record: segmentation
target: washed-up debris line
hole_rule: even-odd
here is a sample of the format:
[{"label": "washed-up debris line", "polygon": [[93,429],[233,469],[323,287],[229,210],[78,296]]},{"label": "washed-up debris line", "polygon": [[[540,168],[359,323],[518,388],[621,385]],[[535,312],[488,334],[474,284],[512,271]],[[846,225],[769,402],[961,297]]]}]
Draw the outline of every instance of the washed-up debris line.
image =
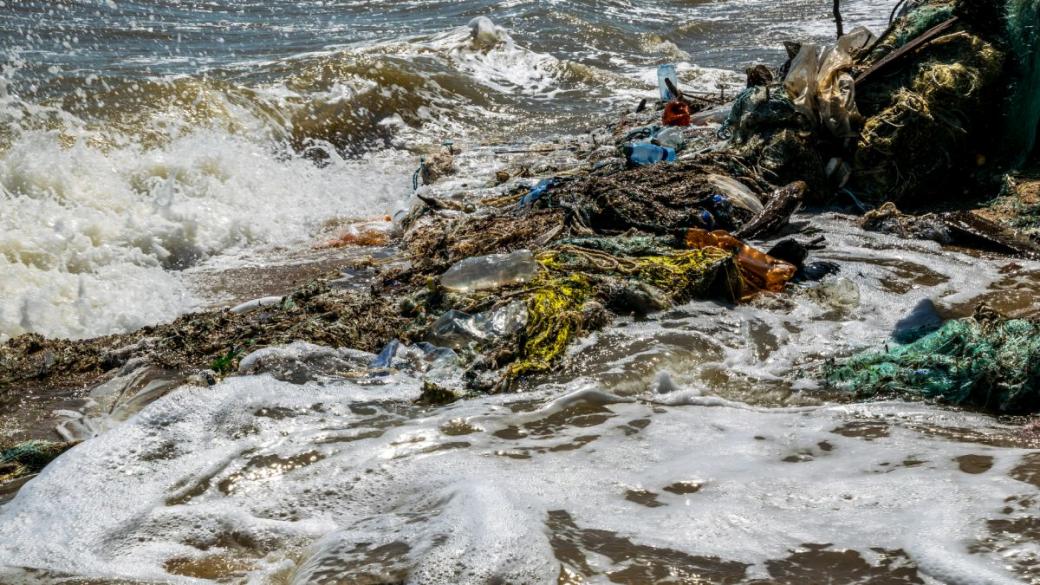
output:
[{"label": "washed-up debris line", "polygon": [[[835,266],[804,267],[807,255],[823,243],[794,235],[765,253],[746,242],[773,238],[789,230],[788,218],[804,205],[872,206],[891,200],[913,210],[931,201],[976,203],[979,193],[996,192],[1006,172],[1031,151],[1040,114],[1037,1],[927,0],[907,3],[890,28],[877,37],[859,28],[824,50],[810,43],[786,45],[790,59],[775,72],[761,65],[748,70],[748,87],[730,103],[682,92],[673,71],[662,73],[662,103],[626,114],[589,144],[566,145],[579,164],[534,175],[530,169],[496,169],[488,179],[489,197],[468,189],[448,194],[429,185],[453,176],[454,145],[426,159],[416,173],[414,205],[395,216],[391,258],[345,267],[356,278],[316,282],[281,298],[260,300],[235,310],[206,311],[131,333],[81,341],[51,340],[27,334],[0,347],[0,388],[7,392],[34,386],[80,388],[98,383],[129,364],[152,364],[168,370],[207,373],[192,379],[206,380],[237,372],[245,357],[261,348],[296,342],[360,349],[375,357],[360,370],[394,367],[407,353],[428,364],[425,401],[448,401],[470,392],[498,392],[519,388],[527,378],[556,368],[574,340],[622,315],[643,315],[697,298],[739,303],[758,293],[781,294],[789,280],[833,273]],[[991,221],[963,209],[910,218],[893,207],[883,207],[864,219],[866,227],[1023,256],[1036,255],[1036,242],[1016,232],[1006,214],[990,214]],[[1007,395],[981,399],[984,376],[971,378],[974,389],[952,401],[1003,408],[1029,403]],[[879,363],[854,381],[859,395],[878,386]],[[921,378],[908,369],[884,386],[909,392]],[[350,236],[334,245],[382,244],[383,238]],[[1004,367],[1019,367],[1018,361],[997,360]]]}]

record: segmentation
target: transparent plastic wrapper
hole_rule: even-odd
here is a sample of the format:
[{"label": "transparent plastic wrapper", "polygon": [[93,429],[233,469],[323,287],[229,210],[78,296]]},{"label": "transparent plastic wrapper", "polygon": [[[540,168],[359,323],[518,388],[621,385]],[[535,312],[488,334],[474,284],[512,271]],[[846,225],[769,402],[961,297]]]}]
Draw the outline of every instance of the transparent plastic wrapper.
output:
[{"label": "transparent plastic wrapper", "polygon": [[753,215],[758,215],[764,210],[764,206],[755,194],[747,186],[733,178],[722,175],[714,174],[709,174],[705,178],[720,191],[720,194],[724,195],[729,199],[731,203],[748,211]]},{"label": "transparent plastic wrapper", "polygon": [[854,137],[858,134],[852,128],[852,121],[859,117],[855,99],[855,80],[849,72],[857,52],[872,45],[876,39],[870,31],[863,27],[859,27],[840,38],[835,46],[827,48],[822,55],[816,77],[817,105],[820,121],[835,137],[842,138]]},{"label": "transparent plastic wrapper", "polygon": [[681,129],[677,127],[669,127],[661,130],[654,135],[653,142],[657,145],[677,151],[681,150],[685,142],[683,133]]},{"label": "transparent plastic wrapper", "polygon": [[704,126],[716,124],[723,124],[729,116],[733,106],[732,102],[722,105],[706,109],[691,115],[691,125],[696,126]]},{"label": "transparent plastic wrapper", "polygon": [[441,278],[442,287],[457,292],[470,292],[495,289],[500,287],[528,282],[536,276],[538,271],[538,264],[529,250],[521,250],[507,254],[494,254],[486,256],[469,258],[460,261],[447,270]]},{"label": "transparent plastic wrapper", "polygon": [[817,81],[817,76],[819,69],[819,47],[813,43],[804,43],[798,53],[792,60],[783,84],[788,95],[797,110],[813,121],[817,119],[816,95]]},{"label": "transparent plastic wrapper", "polygon": [[472,343],[491,341],[514,333],[526,326],[528,318],[527,306],[522,302],[516,301],[484,313],[473,315],[457,310],[450,310],[445,313],[433,324],[426,339],[431,343],[457,349],[465,347]]},{"label": "transparent plastic wrapper", "polygon": [[690,229],[686,235],[686,245],[693,250],[708,247],[715,247],[732,253],[745,284],[745,296],[761,290],[772,292],[781,292],[785,286],[795,275],[798,270],[795,266],[772,257],[748,245],[727,232],[719,230],[710,232],[702,229]]},{"label": "transparent plastic wrapper", "polygon": [[838,310],[846,310],[853,309],[859,306],[861,301],[860,291],[857,285],[847,278],[840,277],[823,281],[817,286],[809,289],[809,296],[822,305],[827,308]]},{"label": "transparent plastic wrapper", "polygon": [[875,40],[874,36],[867,28],[859,27],[840,38],[836,44],[821,51],[816,44],[806,42],[792,60],[784,82],[785,89],[798,111],[808,118],[825,126],[836,138],[849,138],[857,135],[852,129],[852,121],[859,116],[855,101],[854,80],[849,72],[857,52],[872,45]]}]

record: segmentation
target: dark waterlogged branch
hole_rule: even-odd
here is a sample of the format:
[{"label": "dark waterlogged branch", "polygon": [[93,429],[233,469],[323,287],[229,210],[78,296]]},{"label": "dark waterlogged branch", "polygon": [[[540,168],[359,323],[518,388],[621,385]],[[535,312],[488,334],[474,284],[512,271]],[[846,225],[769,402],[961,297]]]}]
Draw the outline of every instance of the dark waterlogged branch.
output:
[{"label": "dark waterlogged branch", "polygon": [[833,0],[833,11],[834,19],[836,24],[837,32],[838,39],[844,35],[843,26],[843,21],[840,9],[840,0]]}]

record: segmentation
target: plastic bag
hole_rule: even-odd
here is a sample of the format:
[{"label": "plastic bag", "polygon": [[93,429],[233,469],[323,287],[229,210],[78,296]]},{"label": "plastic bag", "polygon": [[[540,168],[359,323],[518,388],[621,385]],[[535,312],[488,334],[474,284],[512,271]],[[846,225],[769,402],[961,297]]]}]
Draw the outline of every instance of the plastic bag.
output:
[{"label": "plastic bag", "polygon": [[792,279],[798,270],[795,266],[772,257],[748,245],[727,232],[719,230],[711,232],[700,229],[692,229],[687,232],[686,243],[689,248],[698,249],[706,247],[714,247],[734,253],[734,257],[745,283],[746,292],[752,293],[762,289],[771,292],[781,292],[788,281]]},{"label": "plastic bag", "polygon": [[854,80],[849,72],[857,52],[870,46],[875,40],[874,35],[864,27],[859,27],[840,38],[836,44],[821,51],[819,47],[812,43],[803,44],[791,63],[784,81],[784,87],[797,110],[813,121],[826,127],[836,138],[848,138],[857,135],[852,129],[852,123],[859,115],[855,103]]}]

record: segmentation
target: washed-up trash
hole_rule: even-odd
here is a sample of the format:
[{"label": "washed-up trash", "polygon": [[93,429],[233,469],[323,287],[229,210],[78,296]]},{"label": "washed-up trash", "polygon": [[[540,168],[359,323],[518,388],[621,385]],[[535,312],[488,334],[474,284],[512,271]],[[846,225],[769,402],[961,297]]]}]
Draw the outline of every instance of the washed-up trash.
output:
[{"label": "washed-up trash", "polygon": [[284,299],[282,296],[269,296],[255,299],[238,304],[230,309],[231,312],[237,314],[244,314],[261,308],[281,306]]},{"label": "washed-up trash", "polygon": [[844,139],[855,136],[856,132],[852,129],[853,123],[859,116],[855,100],[855,81],[850,72],[859,52],[869,49],[876,39],[869,30],[861,27],[841,37],[835,45],[822,50],[813,43],[803,43],[791,62],[784,80],[784,87],[793,104],[802,114],[815,123],[822,124],[835,138]]},{"label": "washed-up trash", "polygon": [[944,320],[931,299],[923,299],[904,317],[897,322],[891,335],[892,339],[899,343],[911,343],[930,333],[935,331],[942,327]]},{"label": "washed-up trash", "polygon": [[860,305],[861,299],[859,288],[854,282],[846,278],[827,279],[807,290],[808,296],[825,308],[841,311],[848,311],[854,309]]},{"label": "washed-up trash", "polygon": [[818,124],[797,108],[783,88],[768,86],[755,86],[746,89],[734,100],[728,116],[717,132],[720,137],[729,141],[726,150],[727,155],[738,157],[742,164],[754,168],[761,177],[773,185],[786,185],[796,181],[804,181],[809,186],[808,195],[819,200],[830,195],[824,170],[824,159],[818,144],[817,131]]},{"label": "washed-up trash", "polygon": [[584,332],[597,329],[610,321],[604,305],[610,305],[613,311],[623,314],[659,309],[696,298],[720,298],[736,300],[742,297],[744,284],[737,270],[732,253],[713,246],[686,250],[665,247],[663,239],[640,236],[620,246],[640,255],[628,256],[620,249],[615,251],[603,238],[573,239],[540,253],[537,260],[545,269],[532,284],[527,300],[528,320],[518,339],[524,340],[517,356],[507,368],[506,382],[523,375],[549,370],[563,355],[569,344]]},{"label": "washed-up trash", "polygon": [[548,192],[551,188],[557,184],[558,179],[554,178],[547,178],[541,180],[525,195],[521,198],[518,204],[518,208],[527,208],[531,207]]},{"label": "washed-up trash", "polygon": [[778,232],[788,224],[792,215],[799,210],[805,199],[808,186],[804,181],[796,181],[772,193],[768,198],[768,202],[763,211],[741,227],[733,234],[737,237],[743,239],[762,238]]},{"label": "washed-up trash", "polygon": [[458,356],[452,348],[439,346],[426,342],[418,342],[411,345],[406,345],[395,339],[390,341],[383,349],[376,358],[369,362],[368,367],[375,370],[396,369],[406,368],[419,373],[427,373],[431,367],[454,366],[458,363]]},{"label": "washed-up trash", "polygon": [[807,243],[803,243],[792,238],[788,238],[776,243],[766,254],[789,263],[800,268],[808,257],[811,250],[823,249],[824,238],[822,236]]},{"label": "washed-up trash", "polygon": [[661,125],[656,124],[648,125],[637,127],[628,131],[621,140],[621,142],[650,142],[662,129]]},{"label": "washed-up trash", "polygon": [[691,115],[691,125],[696,126],[704,126],[724,123],[729,116],[732,108],[732,104],[721,105],[707,108]]},{"label": "washed-up trash", "polygon": [[481,314],[471,315],[462,311],[453,309],[446,312],[430,327],[426,338],[429,343],[459,349],[466,348],[469,344],[495,340],[516,333],[526,325],[528,316],[526,307],[523,302],[516,301]]},{"label": "washed-up trash", "polygon": [[840,266],[834,262],[824,261],[806,262],[810,252],[825,248],[825,238],[821,236],[804,243],[792,238],[787,238],[776,243],[766,253],[770,256],[794,265],[798,270],[793,281],[798,282],[812,282],[821,280],[840,271]]},{"label": "washed-up trash", "polygon": [[747,186],[733,178],[724,175],[714,174],[709,174],[705,177],[713,186],[733,204],[744,209],[753,216],[760,214],[764,211],[765,207],[756,195]]},{"label": "washed-up trash", "polygon": [[58,442],[39,440],[34,440],[21,443],[0,452],[0,483],[18,479],[37,473],[65,451],[77,444],[77,442]]},{"label": "washed-up trash", "polygon": [[441,276],[441,285],[448,290],[459,292],[471,292],[494,289],[499,287],[530,282],[538,273],[538,264],[529,250],[522,250],[506,254],[495,254],[484,256],[467,258],[456,263]]},{"label": "washed-up trash", "polygon": [[378,218],[353,222],[342,228],[335,237],[314,247],[321,249],[327,248],[385,246],[389,243],[392,221],[389,216]]},{"label": "washed-up trash", "polygon": [[1035,321],[1004,318],[984,306],[977,309],[973,317],[949,321],[938,330],[910,344],[866,352],[826,367],[823,375],[830,386],[862,398],[881,396],[914,396],[1004,413],[1035,412],[1040,406],[1040,327]]},{"label": "washed-up trash", "polygon": [[733,231],[755,217],[755,211],[764,208],[750,188],[721,179],[723,169],[718,165],[706,165],[695,159],[685,159],[671,164],[630,168],[605,176],[592,176],[571,182],[554,197],[580,212],[583,222],[590,228],[602,233],[619,232],[637,229],[646,233],[680,235],[690,228],[719,228]]},{"label": "washed-up trash", "polygon": [[960,211],[912,215],[901,213],[894,203],[889,202],[863,216],[860,224],[863,229],[909,238],[931,240],[946,245],[955,245],[1040,260],[1040,247],[1029,239],[1008,228],[968,211]]},{"label": "washed-up trash", "polygon": [[691,125],[691,114],[689,106],[682,101],[675,99],[666,104],[662,117],[662,123],[664,126],[683,127]]},{"label": "washed-up trash", "polygon": [[383,349],[379,353],[369,364],[369,367],[375,369],[389,368],[393,360],[401,346],[401,342],[397,339],[393,339],[385,345]]},{"label": "washed-up trash", "polygon": [[682,130],[677,127],[668,127],[662,129],[654,134],[652,140],[653,143],[666,148],[670,148],[678,152],[683,147],[685,142]]},{"label": "washed-up trash", "polygon": [[648,143],[627,143],[622,148],[623,153],[629,165],[634,166],[643,166],[655,164],[663,161],[672,162],[676,160],[677,154],[674,149],[663,147]]},{"label": "washed-up trash", "polygon": [[797,268],[789,263],[773,258],[743,242],[727,232],[719,230],[711,232],[700,229],[693,229],[688,231],[685,237],[685,244],[692,249],[702,249],[708,247],[714,247],[733,253],[735,261],[746,284],[745,297],[761,290],[772,292],[781,292],[785,286],[796,274]]},{"label": "washed-up trash", "polygon": [[834,262],[826,261],[816,261],[807,264],[800,268],[795,279],[797,281],[810,282],[822,280],[823,278],[840,273],[841,269],[840,265]]},{"label": "washed-up trash", "polygon": [[657,71],[658,85],[661,102],[670,102],[678,97],[669,88],[666,80],[670,80],[675,88],[678,83],[678,78],[676,65],[672,64],[663,64],[658,67]]},{"label": "washed-up trash", "polygon": [[289,344],[263,348],[249,354],[240,361],[237,372],[241,375],[253,375],[268,374],[278,380],[297,384],[333,377],[338,377],[354,372],[364,371],[374,361],[371,353],[347,348],[335,348],[298,341]]},{"label": "washed-up trash", "polygon": [[848,188],[861,198],[875,203],[911,199],[919,203],[960,196],[973,181],[999,172],[1009,164],[1019,163],[1030,150],[1040,115],[1040,43],[1036,43],[1040,7],[1036,2],[1015,0],[963,0],[956,2],[932,0],[913,3],[879,40],[876,48],[857,62],[856,103],[866,118],[856,146]]}]

